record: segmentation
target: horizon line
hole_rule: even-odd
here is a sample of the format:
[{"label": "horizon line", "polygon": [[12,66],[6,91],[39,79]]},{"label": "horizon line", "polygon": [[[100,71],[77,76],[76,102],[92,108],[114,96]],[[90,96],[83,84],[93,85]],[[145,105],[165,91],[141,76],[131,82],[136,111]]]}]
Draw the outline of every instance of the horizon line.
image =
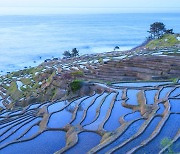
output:
[{"label": "horizon line", "polygon": [[139,7],[37,7],[39,6],[33,7],[1,7],[0,5],[0,15],[34,15],[57,14],[109,14],[128,13],[180,13],[180,7]]},{"label": "horizon line", "polygon": [[109,8],[107,9],[111,8],[113,9],[113,8],[117,9],[120,8],[124,9],[125,8],[180,8],[180,7],[68,7],[64,6],[65,7],[59,6],[53,6],[47,7],[49,6],[42,6],[44,7],[40,6],[0,6],[0,8],[62,8],[66,9],[67,7],[67,9],[72,8],[78,8],[76,9],[80,8],[83,9],[84,8],[88,8],[92,9],[95,8],[99,8],[103,9],[104,8],[104,9]]}]

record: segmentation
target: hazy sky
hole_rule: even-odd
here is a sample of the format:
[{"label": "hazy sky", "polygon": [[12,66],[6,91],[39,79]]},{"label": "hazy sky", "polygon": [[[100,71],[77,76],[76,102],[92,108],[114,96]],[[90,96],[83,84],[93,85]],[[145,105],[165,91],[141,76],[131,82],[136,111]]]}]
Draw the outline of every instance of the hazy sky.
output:
[{"label": "hazy sky", "polygon": [[[104,12],[157,12],[180,12],[180,0],[0,0],[0,13],[9,13],[22,12],[26,13],[31,12],[37,13],[35,12],[50,13],[66,12],[68,13],[69,11],[73,13],[80,12],[100,12],[104,10]],[[72,9],[64,9],[66,8],[74,8]],[[101,8],[102,9],[97,9],[97,8]]]}]

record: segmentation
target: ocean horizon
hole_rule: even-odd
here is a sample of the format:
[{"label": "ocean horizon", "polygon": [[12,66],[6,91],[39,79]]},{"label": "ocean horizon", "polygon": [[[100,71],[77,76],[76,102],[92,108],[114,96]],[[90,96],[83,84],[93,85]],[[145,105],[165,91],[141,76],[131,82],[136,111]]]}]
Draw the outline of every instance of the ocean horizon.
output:
[{"label": "ocean horizon", "polygon": [[180,32],[180,13],[124,13],[120,14],[77,14],[73,15],[69,14],[53,15],[1,15],[0,18],[0,74],[4,74],[21,69],[25,67],[36,66],[48,58],[58,57],[62,57],[62,53],[66,50],[71,50],[76,47],[79,51],[80,55],[94,53],[99,53],[113,51],[115,46],[119,46],[121,50],[128,50],[142,43],[148,35],[147,32],[151,23],[158,21],[163,22],[166,26],[166,28],[173,28],[175,33]]}]

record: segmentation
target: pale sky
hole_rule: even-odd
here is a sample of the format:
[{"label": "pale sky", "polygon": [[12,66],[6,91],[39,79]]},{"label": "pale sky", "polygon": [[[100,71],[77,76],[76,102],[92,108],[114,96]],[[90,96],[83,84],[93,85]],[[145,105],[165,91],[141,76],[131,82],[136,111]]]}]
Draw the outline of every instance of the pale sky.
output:
[{"label": "pale sky", "polygon": [[0,0],[0,14],[5,13],[9,14],[18,13],[37,13],[63,13],[61,12],[70,13],[76,13],[78,12],[83,13],[100,12],[98,13],[105,12],[157,12],[180,12],[180,0]]}]

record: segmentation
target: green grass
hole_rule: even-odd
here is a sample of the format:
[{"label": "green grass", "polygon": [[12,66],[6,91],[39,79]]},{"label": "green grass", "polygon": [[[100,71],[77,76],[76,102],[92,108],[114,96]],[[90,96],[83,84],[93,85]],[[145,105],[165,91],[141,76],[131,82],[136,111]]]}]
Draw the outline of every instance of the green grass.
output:
[{"label": "green grass", "polygon": [[74,71],[76,72],[72,72],[71,75],[75,77],[83,76],[85,74],[81,71]]},{"label": "green grass", "polygon": [[48,83],[50,83],[53,79],[54,75],[55,77],[56,72],[55,71],[48,77],[47,82]]},{"label": "green grass", "polygon": [[7,90],[7,94],[10,95],[13,100],[18,101],[21,97],[22,99],[22,92],[21,92],[18,90],[16,82],[12,82],[10,85],[10,86]]},{"label": "green grass", "polygon": [[23,70],[23,74],[33,74],[33,75],[37,72],[41,72],[43,68],[41,67],[31,67],[33,68],[25,69]]},{"label": "green grass", "polygon": [[163,55],[176,56],[180,56],[180,51],[179,53],[177,52],[171,53],[167,52],[163,52]]},{"label": "green grass", "polygon": [[149,42],[146,46],[146,48],[152,49],[157,48],[162,48],[176,46],[174,45],[180,44],[180,40],[179,42],[176,35],[169,34],[165,34],[162,38],[153,40]]},{"label": "green grass", "polygon": [[29,78],[21,78],[21,82],[25,85],[32,85],[31,79]]}]

